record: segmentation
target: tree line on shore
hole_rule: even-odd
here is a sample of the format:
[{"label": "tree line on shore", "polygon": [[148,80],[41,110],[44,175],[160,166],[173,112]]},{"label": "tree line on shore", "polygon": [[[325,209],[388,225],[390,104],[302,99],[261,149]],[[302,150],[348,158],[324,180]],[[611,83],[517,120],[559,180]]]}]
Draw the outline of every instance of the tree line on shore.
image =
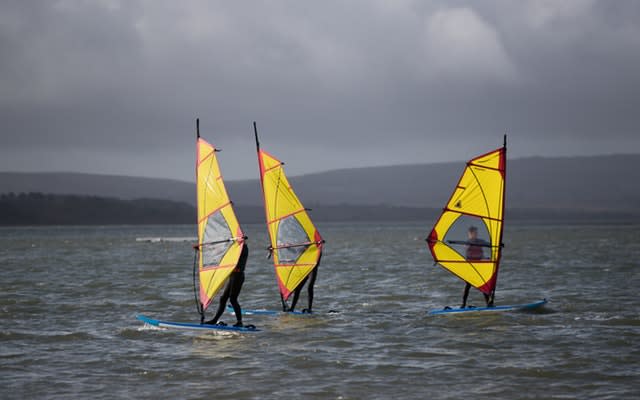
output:
[{"label": "tree line on shore", "polygon": [[[197,215],[195,207],[185,202],[160,199],[144,199],[126,200],[110,197],[50,194],[38,192],[0,194],[0,226],[51,225],[131,225],[154,224],[195,224]],[[333,205],[311,204],[313,220],[321,222],[338,222],[342,221],[367,222],[414,222],[430,228],[440,214],[441,209],[382,205],[355,205],[351,204]],[[506,218],[513,222],[520,222],[529,224],[568,223],[640,223],[640,213],[539,208],[541,209],[507,209]],[[235,205],[235,209],[241,223],[265,223],[264,209],[260,206]]]}]

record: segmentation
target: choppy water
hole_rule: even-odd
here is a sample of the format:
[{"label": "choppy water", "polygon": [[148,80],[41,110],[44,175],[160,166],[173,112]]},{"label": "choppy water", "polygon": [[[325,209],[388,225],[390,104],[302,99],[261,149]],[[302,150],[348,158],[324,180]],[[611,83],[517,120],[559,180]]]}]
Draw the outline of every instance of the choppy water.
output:
[{"label": "choppy water", "polygon": [[[133,398],[186,398],[435,399],[485,398],[500,399],[574,398],[605,399],[640,398],[640,321],[638,303],[640,246],[639,226],[510,226],[505,233],[506,246],[497,295],[497,304],[523,303],[547,297],[551,302],[543,313],[515,313],[477,316],[427,317],[426,310],[459,303],[463,284],[441,268],[433,267],[424,243],[426,224],[326,224],[319,227],[328,242],[317,281],[313,316],[245,317],[264,331],[247,335],[186,333],[145,328],[135,317],[138,312],[165,319],[197,321],[192,288],[192,250],[189,242],[140,242],[137,237],[186,237],[194,235],[191,226],[135,227],[0,228],[0,397],[4,399]],[[278,308],[279,302],[271,262],[265,258],[266,234],[262,225],[245,227],[250,238],[250,254],[241,303],[246,308]],[[478,292],[471,295],[472,302],[482,302]],[[341,310],[339,314],[321,313],[330,309]]]}]

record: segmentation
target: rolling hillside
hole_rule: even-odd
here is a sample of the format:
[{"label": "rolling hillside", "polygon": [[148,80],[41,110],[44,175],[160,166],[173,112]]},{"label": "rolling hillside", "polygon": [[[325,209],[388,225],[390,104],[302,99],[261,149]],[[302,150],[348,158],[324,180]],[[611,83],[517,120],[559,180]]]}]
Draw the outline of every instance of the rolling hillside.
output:
[{"label": "rolling hillside", "polygon": [[[543,209],[608,212],[640,213],[640,155],[612,155],[606,156],[560,158],[528,158],[509,160],[507,175],[507,207],[511,209]],[[289,178],[304,203],[312,207],[356,205],[425,208],[441,208],[448,198],[464,166],[462,162],[450,163],[392,166],[336,170]],[[194,182],[162,179],[70,173],[16,173],[0,172],[0,193],[33,192],[97,196],[125,199],[151,198],[192,203],[196,200]],[[252,180],[227,182],[231,197],[237,205],[258,206],[262,202],[259,180]],[[288,174],[295,174],[295,165],[287,165]]]}]

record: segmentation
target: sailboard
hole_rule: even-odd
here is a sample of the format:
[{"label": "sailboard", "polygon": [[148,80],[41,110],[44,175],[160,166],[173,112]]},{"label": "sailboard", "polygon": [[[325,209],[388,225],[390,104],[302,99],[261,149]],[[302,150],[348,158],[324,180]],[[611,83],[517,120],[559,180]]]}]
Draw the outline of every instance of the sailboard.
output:
[{"label": "sailboard", "polygon": [[493,303],[502,253],[505,203],[506,169],[506,134],[502,147],[469,160],[450,198],[426,240],[435,263],[480,291]]},{"label": "sailboard", "polygon": [[[197,244],[193,246],[197,253],[194,259],[194,293],[201,324],[203,324],[205,312],[238,264],[246,238],[240,226],[224,184],[216,154],[219,150],[199,136],[199,118],[196,123],[197,128],[196,151],[197,228]],[[174,323],[169,327],[187,326],[187,323]],[[172,323],[165,321],[160,321],[168,327]]]},{"label": "sailboard", "polygon": [[293,292],[318,265],[321,258],[324,241],[308,214],[309,210],[304,207],[291,186],[284,171],[283,162],[260,148],[256,125],[254,121],[254,128],[267,226],[270,239],[270,245],[269,250],[274,263],[275,273],[284,310],[288,308],[286,302]]},{"label": "sailboard", "polygon": [[533,311],[547,304],[547,299],[543,299],[532,303],[513,305],[502,305],[490,307],[476,307],[454,308],[446,307],[439,310],[432,310],[427,313],[430,315],[444,315],[465,313],[483,313],[494,312],[517,311]]},{"label": "sailboard", "polygon": [[182,322],[177,322],[157,320],[144,315],[137,315],[137,319],[147,324],[160,328],[184,330],[199,331],[224,331],[247,332],[257,332],[261,330],[252,325],[240,327],[223,325],[213,325],[196,323]]}]

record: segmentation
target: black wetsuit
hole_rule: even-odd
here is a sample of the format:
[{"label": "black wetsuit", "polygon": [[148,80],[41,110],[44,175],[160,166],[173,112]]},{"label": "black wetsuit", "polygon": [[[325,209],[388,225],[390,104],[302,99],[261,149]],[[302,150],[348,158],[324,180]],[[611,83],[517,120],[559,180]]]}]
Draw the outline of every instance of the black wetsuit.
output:
[{"label": "black wetsuit", "polygon": [[298,285],[294,291],[291,307],[287,311],[293,312],[296,305],[300,295],[301,291],[307,280],[309,280],[308,291],[308,308],[303,310],[303,312],[311,313],[312,309],[313,300],[314,294],[314,287],[317,276],[317,272],[319,267],[321,257],[320,257],[316,266],[308,276]]},{"label": "black wetsuit", "polygon": [[248,256],[248,247],[245,242],[238,263],[234,271],[230,274],[228,282],[224,291],[219,300],[219,305],[216,314],[212,320],[205,323],[210,324],[216,324],[226,309],[227,300],[231,303],[235,313],[237,321],[236,326],[242,326],[242,320],[241,307],[238,301],[238,297],[245,279],[244,271]]},{"label": "black wetsuit", "polygon": [[[468,283],[466,283],[463,295],[463,301],[461,307],[461,308],[465,308],[470,289],[472,285]],[[489,295],[483,292],[483,296],[484,296],[487,307],[492,307],[493,305],[493,294]]]}]

